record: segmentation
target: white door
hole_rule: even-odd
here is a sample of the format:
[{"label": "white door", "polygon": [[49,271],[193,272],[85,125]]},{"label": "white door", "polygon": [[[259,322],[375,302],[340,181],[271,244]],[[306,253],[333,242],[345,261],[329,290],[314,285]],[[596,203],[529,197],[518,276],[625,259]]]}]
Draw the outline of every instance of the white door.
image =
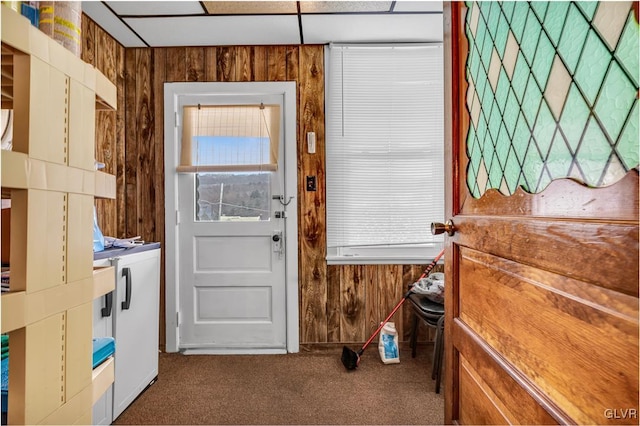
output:
[{"label": "white door", "polygon": [[[283,219],[276,219],[274,212],[281,208],[278,200],[271,200],[271,194],[278,195],[274,187],[277,171],[239,175],[231,173],[181,174],[178,178],[178,192],[180,211],[179,264],[180,312],[180,348],[260,348],[285,349],[286,339],[285,300],[285,257],[283,243]],[[225,202],[226,199],[236,200],[240,195],[249,197],[259,191],[268,201],[268,209],[255,216],[225,215],[225,209],[230,210],[239,204]],[[196,199],[207,190],[211,193],[222,193],[222,202],[214,203],[210,200]],[[250,189],[256,182],[268,188],[265,195],[257,189]],[[221,211],[221,217],[216,210],[213,221],[208,214],[212,206]]]},{"label": "white door", "polygon": [[[179,348],[191,352],[223,353],[228,352],[287,352],[286,293],[286,266],[285,192],[284,166],[280,163],[276,169],[248,170],[242,167],[233,170],[233,160],[239,156],[249,155],[238,139],[223,140],[209,141],[217,152],[225,152],[223,162],[227,170],[177,174],[178,222],[178,238]],[[283,96],[249,96],[236,95],[228,97],[184,97],[178,105],[220,106],[258,105],[262,102],[282,105]],[[276,145],[279,152],[276,158],[283,159],[284,141],[280,140]],[[250,149],[270,149],[254,142],[249,142]]]}]

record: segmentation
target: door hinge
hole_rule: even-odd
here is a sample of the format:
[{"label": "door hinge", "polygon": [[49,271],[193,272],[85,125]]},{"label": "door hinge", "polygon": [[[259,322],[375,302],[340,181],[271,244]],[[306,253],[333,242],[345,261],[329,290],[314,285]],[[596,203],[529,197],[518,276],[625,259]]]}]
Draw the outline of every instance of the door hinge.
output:
[{"label": "door hinge", "polygon": [[176,327],[178,327],[180,322],[179,321],[179,312],[176,312]]},{"label": "door hinge", "polygon": [[174,127],[179,127],[179,114],[176,110],[175,115],[175,120]]},{"label": "door hinge", "polygon": [[176,224],[180,224],[180,212],[178,209],[176,212]]}]

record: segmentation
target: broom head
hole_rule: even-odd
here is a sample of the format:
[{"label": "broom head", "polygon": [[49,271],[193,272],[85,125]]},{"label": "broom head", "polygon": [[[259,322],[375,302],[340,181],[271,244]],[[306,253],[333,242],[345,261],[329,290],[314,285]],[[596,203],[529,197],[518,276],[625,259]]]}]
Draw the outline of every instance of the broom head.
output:
[{"label": "broom head", "polygon": [[350,349],[344,345],[341,358],[342,362],[346,369],[351,370],[356,369],[359,363],[360,359],[360,355],[356,352]]}]

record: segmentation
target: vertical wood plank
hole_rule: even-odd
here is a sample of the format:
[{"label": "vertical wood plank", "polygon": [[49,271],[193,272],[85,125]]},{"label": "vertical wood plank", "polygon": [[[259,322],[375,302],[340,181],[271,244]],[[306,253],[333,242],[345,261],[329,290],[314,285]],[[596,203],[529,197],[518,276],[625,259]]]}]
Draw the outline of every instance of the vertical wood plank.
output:
[{"label": "vertical wood plank", "polygon": [[[325,219],[324,200],[324,185],[320,175],[316,192],[305,192],[301,185],[298,186],[299,242],[301,255],[299,259],[300,269],[300,288],[303,317],[301,328],[302,342],[327,342],[327,280]],[[298,90],[299,94],[298,115],[298,182],[302,182],[303,176],[310,175],[318,176],[324,168],[324,152],[320,149],[314,154],[307,154],[303,147],[300,134],[317,128],[319,133],[317,139],[324,138],[324,100],[323,91],[324,77],[317,63],[318,58],[313,49],[291,50],[290,58],[297,57],[296,53],[301,53],[298,59],[299,67]],[[341,336],[349,332],[342,329],[341,323]],[[343,303],[341,312],[345,313]]]},{"label": "vertical wood plank", "polygon": [[170,48],[166,48],[166,58],[165,69],[167,82],[185,82],[187,77],[186,60],[186,48],[180,47],[172,47]]},{"label": "vertical wood plank", "polygon": [[[411,323],[412,311],[410,303],[406,301],[403,307],[403,311],[402,320],[404,328],[402,329],[404,330],[403,335],[399,336],[400,339],[404,341],[409,340],[411,331]],[[413,269],[413,265],[402,265],[402,281],[404,285],[404,290],[408,289],[407,285],[414,282],[413,280],[414,276]]]},{"label": "vertical wood plank", "polygon": [[286,78],[286,50],[285,46],[271,46],[268,53],[267,60],[267,77],[268,81],[284,81]]},{"label": "vertical wood plank", "polygon": [[[391,312],[403,296],[401,280],[402,276],[400,265],[378,265],[378,278],[379,298],[380,302],[379,321],[383,321]],[[399,336],[403,336],[402,314],[399,310],[389,321],[394,322]]]},{"label": "vertical wood plank", "polygon": [[[285,55],[286,61],[285,79],[288,81],[298,81],[300,66],[301,57],[304,52],[307,71],[315,75],[319,73],[323,73],[323,56],[318,57],[317,46],[302,49],[300,46],[287,46]],[[317,88],[319,86],[313,86]]]},{"label": "vertical wood plank", "polygon": [[[96,111],[96,145],[95,156],[96,160],[105,164],[104,171],[117,176],[118,165],[117,161],[118,147],[119,138],[124,130],[122,126],[118,126],[118,117],[124,117],[123,98],[124,88],[121,84],[124,48],[107,34],[104,30],[96,26],[94,31],[95,43],[94,48],[95,66],[101,72],[116,86],[118,107],[117,111]],[[118,193],[116,193],[116,200],[100,200],[96,202],[96,207],[99,224],[104,235],[111,236],[118,236]]]},{"label": "vertical wood plank", "polygon": [[370,335],[378,328],[380,320],[379,315],[378,276],[377,265],[365,265],[364,268],[365,292],[365,320],[366,334]]},{"label": "vertical wood plank", "polygon": [[235,72],[236,62],[235,58],[236,52],[236,47],[223,46],[218,48],[217,66],[217,81],[235,81],[235,77],[236,71]]},{"label": "vertical wood plank", "polygon": [[217,81],[217,69],[218,53],[216,47],[204,47],[204,81],[211,82]]},{"label": "vertical wood plank", "polygon": [[[164,83],[166,80],[165,69],[166,55],[164,50],[160,49],[155,49],[153,57],[153,71],[152,88],[154,95],[153,110],[155,118],[154,123],[154,142],[156,153],[153,171],[153,189],[156,195],[155,222],[155,235],[153,240],[161,243],[160,260],[161,270],[164,271],[165,259],[165,220],[164,167]],[[160,326],[159,333],[159,345],[161,350],[164,351],[166,347],[165,310],[166,302],[166,278],[164,273],[160,273],[159,321]]]},{"label": "vertical wood plank", "polygon": [[[117,97],[116,123],[115,146],[115,151],[111,154],[114,158],[113,173],[116,178],[116,190],[115,211],[107,215],[111,217],[115,216],[116,223],[114,236],[121,238],[126,237],[126,179],[125,156],[126,149],[125,145],[126,115],[126,95],[125,91],[126,73],[126,53],[123,47],[119,46],[116,57],[116,61],[118,70],[116,79]],[[109,206],[113,206],[112,202]]]},{"label": "vertical wood plank", "polygon": [[253,73],[254,77],[253,81],[267,81],[267,51],[268,47],[264,46],[254,46],[253,49],[254,60],[253,61]]},{"label": "vertical wood plank", "polygon": [[96,29],[96,36],[99,48],[96,49],[96,68],[102,72],[110,81],[114,82],[116,79],[116,56],[117,52],[116,47],[118,44],[110,35],[100,28]]},{"label": "vertical wood plank", "polygon": [[341,295],[341,275],[340,266],[335,265],[327,266],[327,342],[341,342],[341,320],[342,316]]},{"label": "vertical wood plank", "polygon": [[364,265],[345,265],[341,266],[341,281],[342,307],[341,330],[341,342],[358,342],[366,340],[365,333],[365,296]]},{"label": "vertical wood plank", "polygon": [[236,81],[246,82],[247,81],[254,81],[253,66],[253,48],[249,46],[241,46],[236,49]]},{"label": "vertical wood plank", "polygon": [[123,157],[124,175],[124,199],[125,209],[123,210],[124,220],[124,227],[123,232],[125,236],[134,236],[137,229],[138,204],[137,203],[137,165],[138,143],[137,120],[137,88],[136,81],[139,77],[140,70],[138,64],[138,58],[142,49],[127,49],[125,52],[125,65],[126,69],[125,78],[125,85],[128,89],[125,94],[125,110],[129,112],[125,116],[125,130],[126,150]]},{"label": "vertical wood plank", "polygon": [[[115,175],[116,165],[116,159],[114,154],[116,151],[116,111],[96,111],[95,158],[97,161],[105,164],[104,172]],[[117,219],[115,206],[116,200],[103,199],[101,200],[96,200],[96,211],[99,225],[103,235],[109,236],[113,236],[117,235]]]},{"label": "vertical wood plank", "polygon": [[186,81],[203,81],[205,64],[204,63],[205,59],[204,48],[200,47],[189,47],[185,49],[185,53]]},{"label": "vertical wood plank", "polygon": [[139,232],[133,235],[140,235],[144,241],[154,241],[156,234],[156,225],[155,220],[148,220],[155,217],[156,211],[157,203],[154,181],[155,177],[156,162],[155,158],[162,146],[156,146],[154,142],[155,116],[153,112],[154,102],[154,96],[152,90],[153,83],[151,49],[146,49],[140,53],[139,64],[139,73],[136,79],[137,87],[137,109],[138,143],[137,170],[138,186],[137,190],[139,214],[137,228]]},{"label": "vertical wood plank", "polygon": [[83,61],[95,66],[95,52],[94,48],[95,44],[95,40],[96,24],[90,19],[83,15],[82,20],[82,44],[81,57]]}]

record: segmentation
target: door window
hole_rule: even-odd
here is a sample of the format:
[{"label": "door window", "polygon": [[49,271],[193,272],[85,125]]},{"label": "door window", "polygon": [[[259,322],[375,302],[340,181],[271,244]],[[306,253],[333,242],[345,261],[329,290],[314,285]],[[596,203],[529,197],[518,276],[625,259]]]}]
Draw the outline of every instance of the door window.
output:
[{"label": "door window", "polygon": [[195,221],[202,222],[227,221],[227,222],[270,221],[271,183],[271,172],[246,172],[240,173],[226,172],[218,173],[197,173],[195,181]]}]

